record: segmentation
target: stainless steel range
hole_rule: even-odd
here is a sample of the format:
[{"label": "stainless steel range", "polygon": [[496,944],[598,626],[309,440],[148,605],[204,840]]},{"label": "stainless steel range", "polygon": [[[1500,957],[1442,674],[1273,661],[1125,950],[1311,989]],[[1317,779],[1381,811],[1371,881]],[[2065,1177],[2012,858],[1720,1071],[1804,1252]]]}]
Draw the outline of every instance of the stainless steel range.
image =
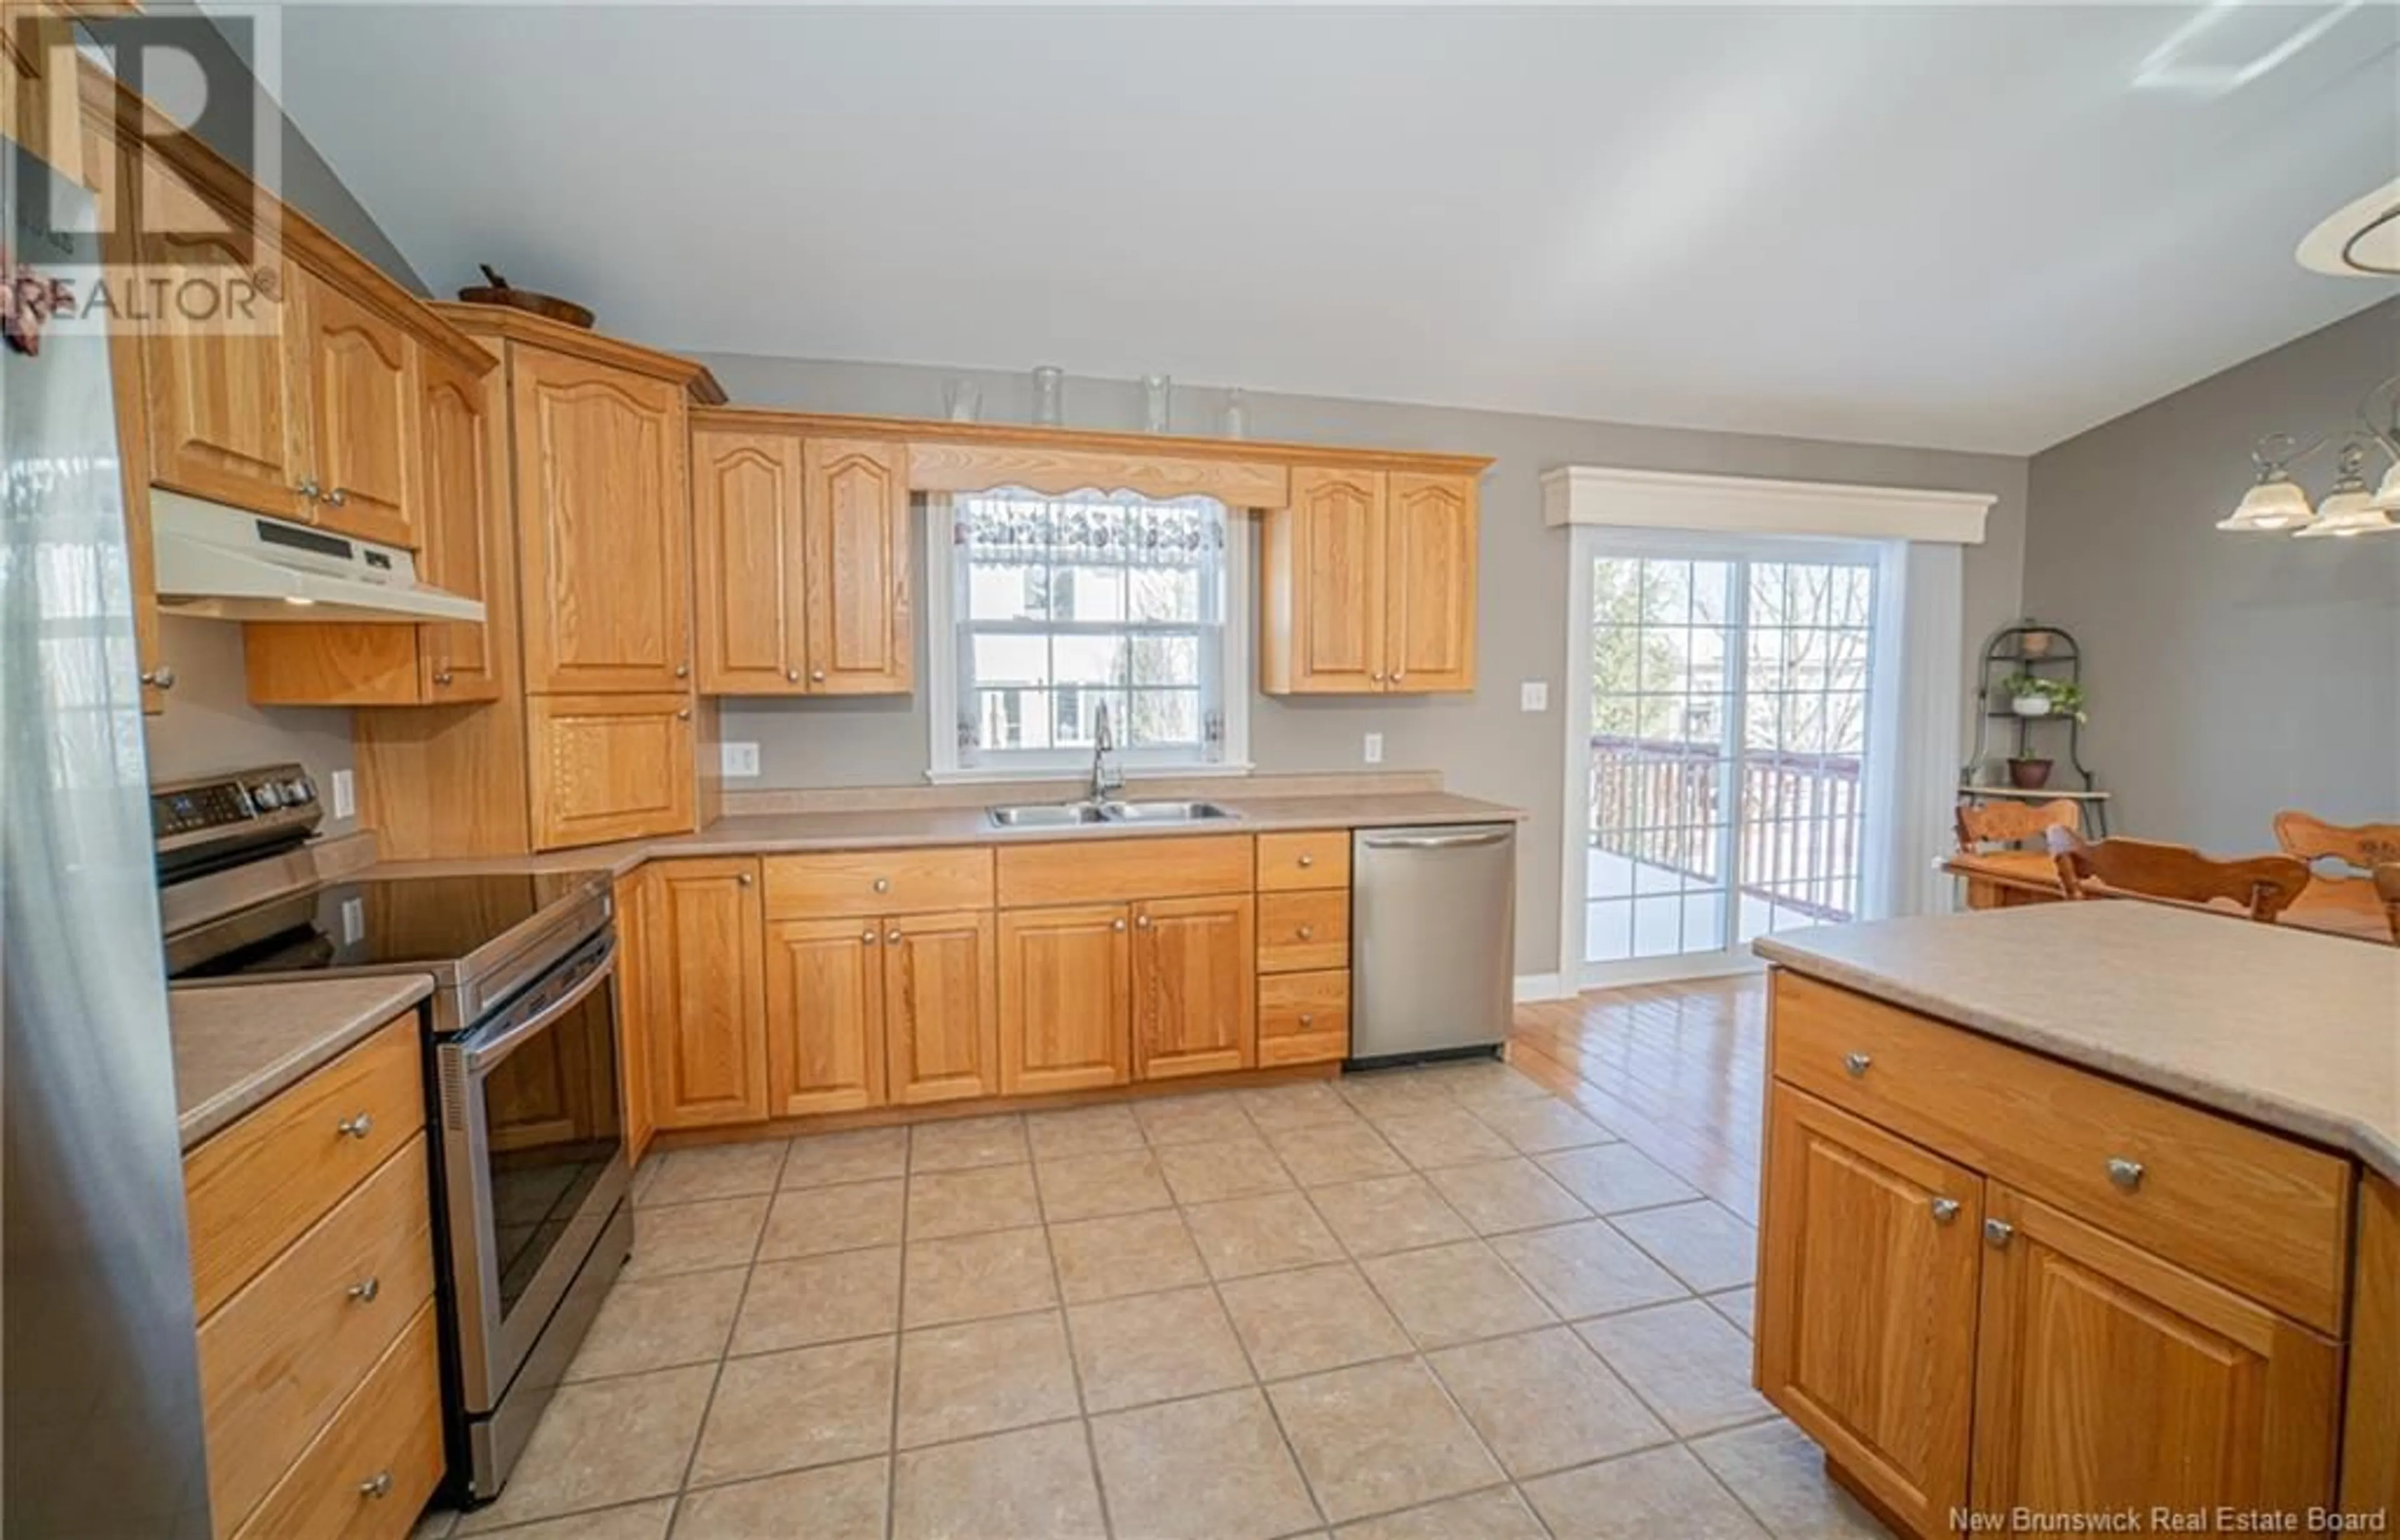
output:
[{"label": "stainless steel range", "polygon": [[445,1394],[454,1491],[470,1504],[497,1495],[633,1246],[633,1208],[618,1094],[620,1082],[616,946],[609,882],[605,874],[328,878],[309,839],[322,818],[314,788],[298,766],[284,766],[154,788],[152,799],[169,975],[178,985],[266,981],[357,974],[426,973],[435,979],[427,1056],[435,1126],[436,1242],[444,1248]]}]

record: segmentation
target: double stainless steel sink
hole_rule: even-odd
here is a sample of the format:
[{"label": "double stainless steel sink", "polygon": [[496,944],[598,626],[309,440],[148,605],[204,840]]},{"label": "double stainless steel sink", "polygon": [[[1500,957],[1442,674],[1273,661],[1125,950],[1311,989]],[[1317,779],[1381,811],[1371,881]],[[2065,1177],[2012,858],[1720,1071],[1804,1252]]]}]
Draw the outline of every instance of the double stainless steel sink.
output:
[{"label": "double stainless steel sink", "polygon": [[987,809],[987,816],[994,825],[1006,828],[1060,828],[1108,824],[1181,824],[1234,818],[1238,815],[1217,804],[1202,801],[1085,801],[996,806]]}]

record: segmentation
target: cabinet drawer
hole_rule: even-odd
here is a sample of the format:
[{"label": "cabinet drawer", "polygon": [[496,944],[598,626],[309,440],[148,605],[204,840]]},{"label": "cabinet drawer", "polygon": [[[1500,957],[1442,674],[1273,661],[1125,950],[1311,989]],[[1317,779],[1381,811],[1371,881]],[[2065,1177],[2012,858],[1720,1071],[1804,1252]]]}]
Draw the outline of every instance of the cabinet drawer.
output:
[{"label": "cabinet drawer", "polygon": [[1261,976],[1258,986],[1258,1056],[1261,1067],[1298,1063],[1337,1061],[1347,1056],[1349,975],[1345,969]]},{"label": "cabinet drawer", "polygon": [[184,1161],[197,1314],[203,1319],[425,1125],[418,1020],[413,1009],[191,1152]]},{"label": "cabinet drawer", "polygon": [[992,907],[994,896],[993,857],[989,848],[963,847],[781,856],[765,861],[766,916],[770,920],[849,916],[873,916]]},{"label": "cabinet drawer", "polygon": [[1261,973],[1280,973],[1344,968],[1349,961],[1349,895],[1346,889],[1263,893],[1259,900],[1258,966]]},{"label": "cabinet drawer", "polygon": [[229,1533],[245,1519],[318,1434],[433,1292],[430,1192],[422,1134],[414,1137],[368,1179],[198,1328],[198,1353],[211,1505],[218,1533]]},{"label": "cabinet drawer", "polygon": [[238,1532],[238,1540],[280,1540],[300,1534],[334,1540],[403,1540],[440,1480],[444,1466],[435,1305],[429,1299],[322,1431]]},{"label": "cabinet drawer", "polygon": [[1253,841],[1248,835],[1135,837],[1000,847],[997,852],[998,903],[1002,907],[1051,906],[1249,892],[1253,885]]},{"label": "cabinet drawer", "polygon": [[1349,886],[1351,836],[1347,829],[1259,835],[1257,853],[1257,887],[1261,892],[1343,888]]},{"label": "cabinet drawer", "polygon": [[2339,1330],[2351,1206],[2349,1164],[2306,1146],[1843,989],[1780,971],[1774,985],[1772,1059],[1774,1076],[2037,1195],[2322,1330]]}]

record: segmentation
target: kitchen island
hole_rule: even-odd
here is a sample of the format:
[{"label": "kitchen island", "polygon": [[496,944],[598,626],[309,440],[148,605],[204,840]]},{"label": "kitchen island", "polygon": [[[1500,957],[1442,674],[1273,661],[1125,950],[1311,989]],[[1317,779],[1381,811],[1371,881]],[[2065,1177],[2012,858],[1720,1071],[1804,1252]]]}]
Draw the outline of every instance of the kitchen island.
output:
[{"label": "kitchen island", "polygon": [[1980,1532],[2304,1533],[2400,1522],[2400,952],[2136,903],[2042,906],[1799,932],[1757,943],[1778,970],[1773,983],[1755,1367],[1758,1388],[1824,1447],[1830,1471],[1899,1529],[1921,1535]]}]

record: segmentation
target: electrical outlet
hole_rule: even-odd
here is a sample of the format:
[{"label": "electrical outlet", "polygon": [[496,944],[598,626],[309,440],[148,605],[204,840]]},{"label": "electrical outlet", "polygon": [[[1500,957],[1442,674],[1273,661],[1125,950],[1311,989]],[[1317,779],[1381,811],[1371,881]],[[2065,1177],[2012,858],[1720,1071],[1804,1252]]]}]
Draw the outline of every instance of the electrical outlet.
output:
[{"label": "electrical outlet", "polygon": [[1364,762],[1368,764],[1380,764],[1384,757],[1384,735],[1378,731],[1364,734],[1363,752]]},{"label": "electrical outlet", "polygon": [[760,745],[754,742],[725,741],[720,743],[720,773],[727,778],[755,778],[760,775]]},{"label": "electrical outlet", "polygon": [[331,815],[337,820],[354,817],[356,811],[354,772],[348,769],[336,769],[330,773]]},{"label": "electrical outlet", "polygon": [[363,898],[350,897],[343,900],[340,906],[341,946],[356,945],[365,934],[365,924],[363,911]]},{"label": "electrical outlet", "polygon": [[1527,713],[1539,713],[1547,710],[1548,697],[1547,681],[1528,680],[1520,683],[1520,711]]}]

